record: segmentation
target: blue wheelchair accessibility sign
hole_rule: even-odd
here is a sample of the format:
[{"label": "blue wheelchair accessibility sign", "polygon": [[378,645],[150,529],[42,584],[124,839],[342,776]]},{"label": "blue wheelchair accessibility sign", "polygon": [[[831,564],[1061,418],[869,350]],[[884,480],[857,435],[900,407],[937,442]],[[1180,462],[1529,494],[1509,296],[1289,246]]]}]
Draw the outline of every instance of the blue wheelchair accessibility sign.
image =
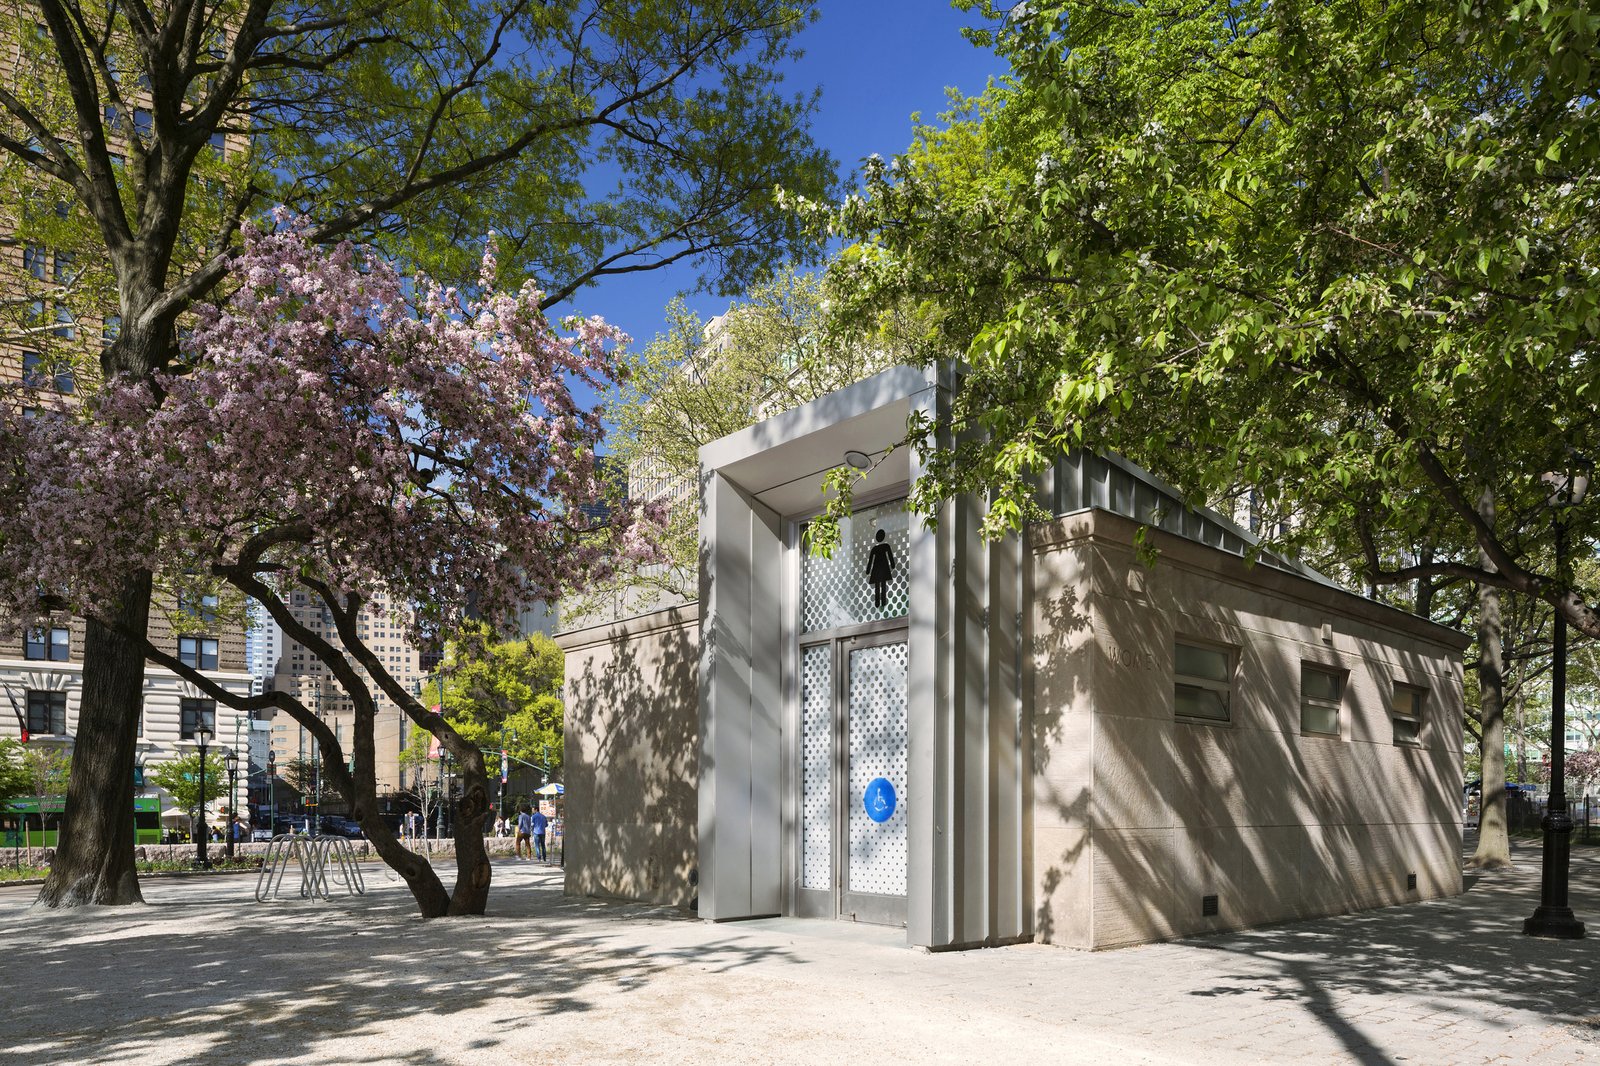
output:
[{"label": "blue wheelchair accessibility sign", "polygon": [[893,815],[896,808],[897,799],[894,787],[887,779],[880,777],[870,782],[864,791],[863,801],[866,813],[875,822],[885,822]]}]

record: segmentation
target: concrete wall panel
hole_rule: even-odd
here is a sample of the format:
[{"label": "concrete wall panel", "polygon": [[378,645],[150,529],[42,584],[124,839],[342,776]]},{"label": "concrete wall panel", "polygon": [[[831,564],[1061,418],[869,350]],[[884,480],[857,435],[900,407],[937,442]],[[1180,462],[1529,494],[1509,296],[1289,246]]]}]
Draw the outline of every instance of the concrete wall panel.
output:
[{"label": "concrete wall panel", "polygon": [[570,894],[634,899],[686,908],[695,902],[698,858],[697,835],[698,724],[697,615],[693,605],[613,626],[564,635],[557,639],[566,652],[565,781],[566,786],[565,859],[566,891]]},{"label": "concrete wall panel", "polygon": [[[1235,556],[1154,533],[1160,560],[1148,569],[1134,558],[1132,521],[1096,511],[1072,516],[1034,532],[1034,851],[1040,939],[1097,947],[1377,906],[1459,891],[1460,638],[1429,624],[1282,570],[1248,566]],[[1229,723],[1184,722],[1173,718],[1172,644],[1176,635],[1221,644],[1236,651]],[[1301,720],[1301,670],[1306,662],[1337,669],[1345,678],[1337,736],[1305,732]],[[1397,680],[1429,689],[1423,746],[1395,745],[1389,702]],[[1064,599],[1073,606],[1072,632],[1053,636],[1048,627]],[[1202,898],[1217,895],[1218,914],[1202,915]]]}]

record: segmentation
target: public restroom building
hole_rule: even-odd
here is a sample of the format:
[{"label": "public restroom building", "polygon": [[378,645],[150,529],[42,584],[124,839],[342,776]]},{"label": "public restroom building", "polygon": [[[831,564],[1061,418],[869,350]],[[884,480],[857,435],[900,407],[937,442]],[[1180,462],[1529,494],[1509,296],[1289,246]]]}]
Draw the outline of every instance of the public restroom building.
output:
[{"label": "public restroom building", "polygon": [[[567,891],[693,907],[715,921],[782,915],[904,926],[907,943],[938,950],[1034,940],[1092,949],[1416,900],[1460,892],[1461,634],[1353,594],[1295,563],[1254,551],[1254,538],[1218,514],[1184,507],[1175,491],[1121,458],[1081,453],[1061,458],[1043,488],[1053,519],[996,543],[981,539],[982,501],[947,503],[934,530],[903,509],[917,466],[909,449],[893,449],[914,409],[936,416],[950,397],[940,371],[897,367],[701,449],[699,601],[557,635],[567,654]],[[857,451],[876,460],[831,559],[803,550],[805,523],[822,508],[821,477]],[[1156,559],[1149,566],[1134,549],[1141,530]]]}]

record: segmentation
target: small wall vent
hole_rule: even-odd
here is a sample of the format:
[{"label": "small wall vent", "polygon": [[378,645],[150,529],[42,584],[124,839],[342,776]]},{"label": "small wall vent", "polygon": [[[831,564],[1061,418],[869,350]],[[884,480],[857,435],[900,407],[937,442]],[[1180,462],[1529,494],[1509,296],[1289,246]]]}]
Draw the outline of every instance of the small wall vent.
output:
[{"label": "small wall vent", "polygon": [[1417,891],[1417,875],[1413,872],[1407,874],[1406,881],[1406,887],[1407,891]]},{"label": "small wall vent", "polygon": [[1219,914],[1218,895],[1206,895],[1202,897],[1202,917],[1209,917],[1217,916]]}]

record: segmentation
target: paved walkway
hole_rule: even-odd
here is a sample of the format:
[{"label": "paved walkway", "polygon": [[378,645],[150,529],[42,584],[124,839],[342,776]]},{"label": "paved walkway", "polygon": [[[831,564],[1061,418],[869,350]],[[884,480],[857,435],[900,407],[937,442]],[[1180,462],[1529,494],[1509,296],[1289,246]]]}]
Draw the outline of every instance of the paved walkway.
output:
[{"label": "paved walkway", "polygon": [[1522,850],[1517,871],[1474,878],[1462,898],[1093,955],[1037,946],[933,955],[904,948],[898,931],[783,919],[716,926],[649,908],[564,899],[555,868],[498,862],[491,917],[422,923],[400,885],[376,874],[367,897],[333,903],[253,903],[254,878],[188,878],[147,882],[147,907],[66,913],[29,910],[34,889],[0,889],[0,1066],[64,1063],[340,1064],[835,1063],[1276,1063],[1280,1062],[1600,1064],[1600,857],[1585,849],[1574,864],[1574,905],[1596,938],[1572,943],[1531,940],[1518,933],[1537,896],[1538,851]]}]

